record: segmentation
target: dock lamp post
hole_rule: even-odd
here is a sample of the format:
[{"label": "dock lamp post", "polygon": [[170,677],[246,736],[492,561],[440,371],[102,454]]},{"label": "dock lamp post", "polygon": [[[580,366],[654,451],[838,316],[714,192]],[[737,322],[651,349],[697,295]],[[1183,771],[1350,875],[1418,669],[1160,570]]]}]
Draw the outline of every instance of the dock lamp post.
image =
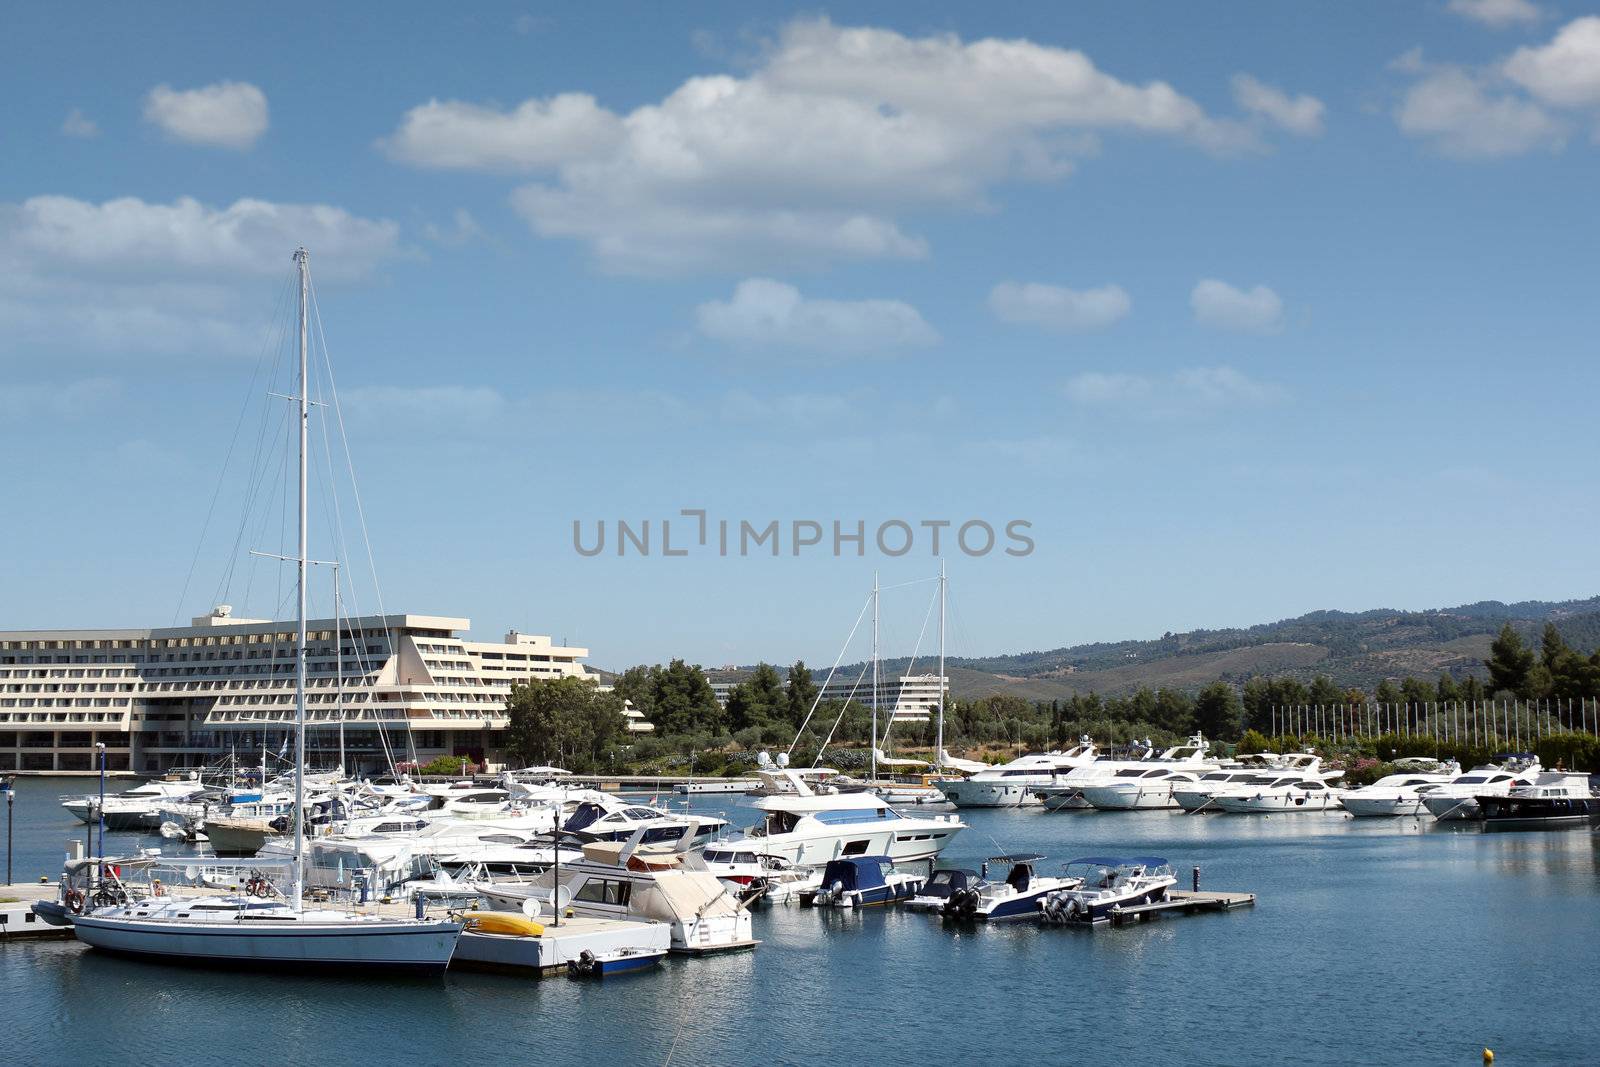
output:
[{"label": "dock lamp post", "polygon": [[7,830],[6,841],[7,847],[6,882],[7,886],[13,883],[12,872],[12,837],[14,793],[13,783],[9,778],[0,782],[0,790],[4,791],[6,796],[7,818]]},{"label": "dock lamp post", "polygon": [[104,844],[105,822],[103,809],[105,793],[106,767],[106,746],[104,742],[97,742],[96,747],[99,757],[99,798],[97,807],[98,823],[98,853],[100,857],[104,857]]}]

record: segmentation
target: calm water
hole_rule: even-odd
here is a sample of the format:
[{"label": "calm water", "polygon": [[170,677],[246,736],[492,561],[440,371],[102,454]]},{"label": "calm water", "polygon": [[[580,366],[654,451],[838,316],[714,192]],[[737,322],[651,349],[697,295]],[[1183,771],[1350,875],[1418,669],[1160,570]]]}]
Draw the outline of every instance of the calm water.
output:
[{"label": "calm water", "polygon": [[[1179,816],[1162,812],[1050,814],[1035,810],[964,813],[971,825],[945,858],[969,866],[998,851],[1038,851],[1060,861],[1082,854],[1129,852],[1166,855],[1181,871],[1203,866],[1203,888],[1256,891],[1255,909],[1094,932],[1019,926],[950,930],[936,918],[883,909],[856,914],[777,907],[757,912],[755,953],[669,962],[657,973],[593,983],[468,975],[385,981],[265,976],[175,968],[102,956],[71,942],[0,944],[0,1059],[38,1063],[173,1062],[186,1064],[471,1062],[482,1063],[677,1064],[929,1064],[982,1061],[1007,1064],[1476,1064],[1486,1044],[1502,1065],[1600,1063],[1600,1033],[1592,1016],[1600,991],[1600,838],[1588,831],[1500,834],[1432,829],[1426,820],[1349,820],[1334,816]],[[78,782],[30,780],[17,785],[16,878],[58,874],[64,841],[83,829],[54,803],[57,794],[88,788]],[[716,797],[699,806],[744,820],[741,798]]]}]

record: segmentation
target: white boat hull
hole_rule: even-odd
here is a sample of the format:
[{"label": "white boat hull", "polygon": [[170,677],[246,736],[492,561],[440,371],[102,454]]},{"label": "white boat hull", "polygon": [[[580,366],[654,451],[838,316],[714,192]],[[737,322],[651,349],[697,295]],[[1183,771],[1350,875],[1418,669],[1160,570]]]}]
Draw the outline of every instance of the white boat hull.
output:
[{"label": "white boat hull", "polygon": [[1265,795],[1239,796],[1220,795],[1215,798],[1215,804],[1225,812],[1238,814],[1317,813],[1341,810],[1340,797],[1323,793],[1317,796],[1294,795],[1290,796]]},{"label": "white boat hull", "polygon": [[969,780],[957,784],[941,787],[944,797],[958,808],[995,808],[1018,807],[1026,803],[1031,785],[1021,780],[997,781]]},{"label": "white boat hull", "polygon": [[451,921],[386,921],[370,923],[262,922],[257,927],[234,923],[225,928],[210,922],[155,921],[88,915],[75,917],[74,928],[79,940],[101,950],[176,961],[225,965],[303,965],[308,971],[322,967],[369,967],[386,969],[443,970],[451,960],[460,927]]},{"label": "white boat hull", "polygon": [[1402,797],[1362,797],[1346,796],[1343,801],[1344,808],[1352,815],[1358,817],[1393,817],[1414,816],[1423,814],[1426,810],[1421,798],[1416,796]]},{"label": "white boat hull", "polygon": [[1170,785],[1157,783],[1146,786],[1131,788],[1121,786],[1085,787],[1082,791],[1082,796],[1089,806],[1102,810],[1170,809],[1178,806],[1173,797]]}]

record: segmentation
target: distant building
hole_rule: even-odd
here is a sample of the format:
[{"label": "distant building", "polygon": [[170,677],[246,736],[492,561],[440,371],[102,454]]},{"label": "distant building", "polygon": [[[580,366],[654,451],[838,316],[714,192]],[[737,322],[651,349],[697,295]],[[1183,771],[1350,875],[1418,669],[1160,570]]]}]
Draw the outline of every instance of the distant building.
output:
[{"label": "distant building", "polygon": [[[947,676],[940,686],[940,676],[933,673],[902,676],[896,678],[880,677],[878,699],[874,700],[870,673],[860,678],[858,668],[848,679],[841,674],[835,676],[831,683],[824,685],[825,673],[813,673],[813,680],[822,691],[822,699],[843,701],[852,699],[870,708],[875,705],[881,710],[890,710],[895,721],[924,722],[937,713],[941,687],[948,700],[949,684]],[[749,673],[725,670],[708,672],[706,676],[719,704],[726,707],[732,689],[747,679]],[[779,673],[787,681],[787,672],[780,668]]]},{"label": "distant building", "polygon": [[[95,743],[106,743],[108,768],[148,773],[205,762],[231,752],[279,751],[294,726],[295,623],[237,618],[225,607],[184,627],[105,630],[0,631],[0,770],[91,770],[95,765]],[[511,684],[533,678],[599,677],[582,663],[588,649],[554,645],[549,637],[510,632],[502,643],[467,640],[468,619],[405,614],[341,619],[337,643],[333,619],[308,620],[307,691],[308,752],[313,762],[331,762],[337,751],[337,726],[344,722],[347,760],[353,768],[376,769],[386,765],[385,746],[398,759],[427,759],[479,750],[493,757],[503,745]],[[631,705],[629,729],[640,733],[654,728]]]}]

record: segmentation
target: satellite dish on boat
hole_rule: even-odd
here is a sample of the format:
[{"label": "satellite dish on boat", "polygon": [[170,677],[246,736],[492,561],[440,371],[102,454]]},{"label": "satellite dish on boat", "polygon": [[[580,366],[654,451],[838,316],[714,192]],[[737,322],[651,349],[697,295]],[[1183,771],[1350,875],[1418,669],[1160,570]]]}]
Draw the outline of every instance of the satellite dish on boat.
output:
[{"label": "satellite dish on boat", "polygon": [[780,753],[777,759],[778,767],[787,768],[790,762],[788,753]]},{"label": "satellite dish on boat", "polygon": [[531,920],[536,920],[539,916],[541,910],[538,900],[530,897],[524,900],[521,906],[521,911],[524,916]]},{"label": "satellite dish on boat", "polygon": [[572,898],[572,890],[568,887],[564,885],[559,887],[555,892],[555,907],[558,909],[563,909],[570,905]]},{"label": "satellite dish on boat", "polygon": [[772,758],[768,752],[763,749],[758,753],[757,760],[758,766],[765,768],[772,766]]}]

